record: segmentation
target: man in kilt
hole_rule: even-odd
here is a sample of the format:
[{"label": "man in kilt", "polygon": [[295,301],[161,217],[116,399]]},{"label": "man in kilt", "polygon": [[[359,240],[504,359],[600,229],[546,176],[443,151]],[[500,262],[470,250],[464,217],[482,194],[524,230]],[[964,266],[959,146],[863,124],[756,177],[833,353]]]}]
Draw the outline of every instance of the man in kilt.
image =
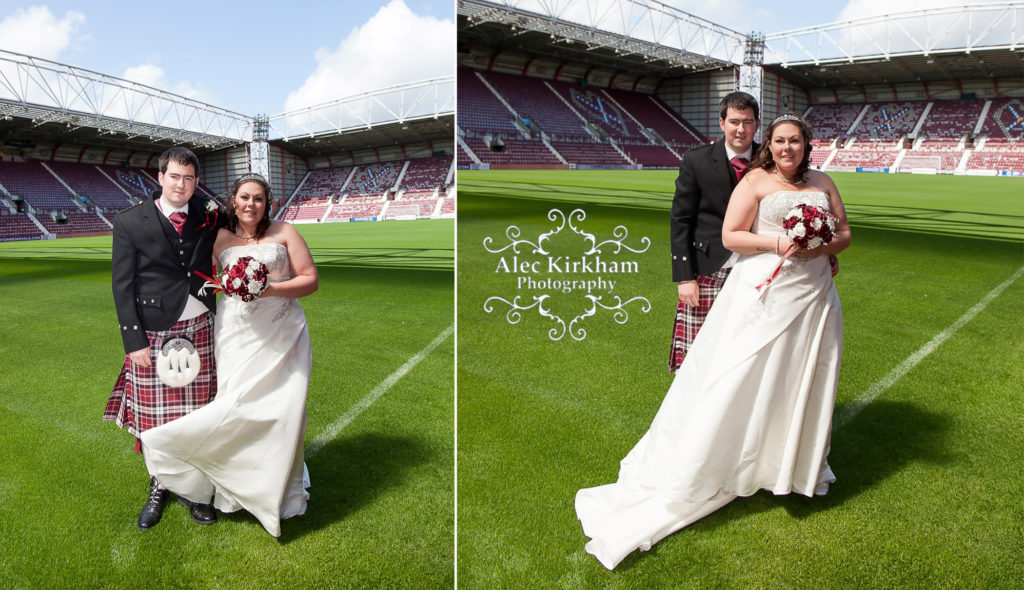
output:
[{"label": "man in kilt", "polygon": [[753,140],[760,126],[758,103],[754,97],[744,92],[734,92],[724,96],[719,105],[720,125],[725,137],[718,142],[695,148],[684,154],[677,179],[670,220],[673,281],[678,284],[678,301],[669,368],[673,372],[680,366],[731,269],[725,264],[732,254],[722,245],[721,232],[725,214],[731,194],[759,146]]},{"label": "man in kilt", "polygon": [[[112,289],[126,358],[104,412],[103,420],[112,420],[135,436],[182,416],[210,402],[216,394],[217,384],[213,351],[213,315],[216,300],[210,290],[201,291],[204,281],[196,271],[212,276],[212,249],[216,236],[216,203],[193,194],[198,183],[199,160],[190,150],[176,146],[160,156],[158,178],[162,190],[149,199],[120,213],[113,222]],[[139,530],[146,530],[159,523],[169,492],[151,475],[149,495],[136,523]],[[185,348],[194,380],[170,378],[170,386],[158,374],[157,367],[162,358],[165,365]],[[190,511],[192,519],[201,525],[217,522],[212,506],[178,498]],[[182,462],[181,471],[208,485],[211,499],[215,488],[201,472]],[[136,450],[146,454],[146,448],[136,439]],[[196,356],[200,364],[198,374],[194,374]]]}]

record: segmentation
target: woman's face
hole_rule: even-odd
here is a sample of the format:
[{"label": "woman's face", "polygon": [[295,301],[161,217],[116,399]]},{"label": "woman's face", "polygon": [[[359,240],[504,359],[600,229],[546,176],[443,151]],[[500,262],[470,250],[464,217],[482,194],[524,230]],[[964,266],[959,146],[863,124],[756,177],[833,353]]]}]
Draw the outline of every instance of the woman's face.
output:
[{"label": "woman's face", "polygon": [[264,217],[267,207],[267,199],[265,189],[258,182],[244,182],[238,189],[233,199],[233,204],[237,218],[243,225],[255,225]]},{"label": "woman's face", "polygon": [[770,147],[775,164],[782,171],[795,170],[803,159],[805,148],[804,138],[798,125],[787,121],[775,127],[771,138]]}]

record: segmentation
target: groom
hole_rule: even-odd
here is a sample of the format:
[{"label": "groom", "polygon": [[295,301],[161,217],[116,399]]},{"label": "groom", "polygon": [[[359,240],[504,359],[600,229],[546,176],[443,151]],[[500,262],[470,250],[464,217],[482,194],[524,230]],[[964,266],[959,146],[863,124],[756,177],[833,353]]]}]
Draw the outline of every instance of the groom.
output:
[{"label": "groom", "polygon": [[[212,247],[216,237],[215,202],[193,195],[198,182],[199,161],[194,152],[177,146],[164,152],[159,159],[160,194],[118,214],[113,225],[112,288],[126,360],[107,404],[103,420],[113,420],[134,435],[180,417],[210,402],[216,394],[217,384],[213,351],[213,327],[214,293],[199,293],[204,281],[195,271],[212,276]],[[177,353],[193,349],[201,365],[193,381],[168,386],[158,374],[157,363],[163,355],[166,366],[170,353]],[[144,531],[159,523],[169,492],[151,475],[149,496],[137,520],[137,528]],[[193,503],[179,497],[178,501],[189,509],[194,522],[211,525],[217,518],[210,504]],[[212,498],[214,487],[203,474],[183,463],[180,469],[205,484]],[[137,439],[135,451],[147,452]]]},{"label": "groom", "polygon": [[669,370],[674,372],[681,364],[731,269],[724,265],[732,254],[722,244],[721,233],[729,198],[758,148],[753,138],[760,126],[759,106],[755,98],[744,92],[732,92],[722,99],[719,106],[720,124],[724,137],[721,141],[696,148],[685,153],[680,165],[671,211],[672,278],[678,285],[678,302]]}]

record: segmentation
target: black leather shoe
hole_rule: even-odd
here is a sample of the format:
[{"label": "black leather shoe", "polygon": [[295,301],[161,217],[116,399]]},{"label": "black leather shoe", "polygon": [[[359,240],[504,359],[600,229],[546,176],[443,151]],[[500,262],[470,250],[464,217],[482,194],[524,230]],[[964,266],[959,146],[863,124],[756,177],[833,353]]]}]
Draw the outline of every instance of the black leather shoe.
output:
[{"label": "black leather shoe", "polygon": [[216,512],[210,504],[205,504],[192,502],[180,496],[176,499],[179,503],[189,509],[192,520],[196,523],[202,525],[208,525],[216,523],[217,519]]},{"label": "black leather shoe", "polygon": [[160,521],[169,492],[165,489],[160,489],[159,484],[154,476],[150,478],[150,491],[148,499],[138,517],[137,526],[138,530],[144,531],[154,526]]}]

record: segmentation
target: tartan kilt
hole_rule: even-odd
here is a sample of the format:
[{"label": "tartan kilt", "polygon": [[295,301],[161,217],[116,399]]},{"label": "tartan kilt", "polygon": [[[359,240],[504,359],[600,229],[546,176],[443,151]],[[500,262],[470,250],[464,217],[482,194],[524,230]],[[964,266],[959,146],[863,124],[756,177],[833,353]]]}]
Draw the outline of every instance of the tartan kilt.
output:
[{"label": "tartan kilt", "polygon": [[[213,314],[208,312],[194,318],[177,322],[167,331],[147,331],[153,367],[134,367],[127,355],[104,411],[103,420],[113,420],[120,428],[125,428],[136,437],[142,432],[174,420],[187,414],[213,400],[217,391],[213,338]],[[177,336],[187,336],[193,343],[201,359],[201,370],[193,382],[183,387],[170,387],[160,380],[156,372],[157,356],[166,341]]]},{"label": "tartan kilt", "polygon": [[697,275],[696,279],[698,286],[698,306],[690,306],[678,301],[673,330],[673,336],[670,354],[669,371],[674,373],[681,365],[715,300],[720,292],[731,269],[731,267],[721,269],[710,275]]}]

